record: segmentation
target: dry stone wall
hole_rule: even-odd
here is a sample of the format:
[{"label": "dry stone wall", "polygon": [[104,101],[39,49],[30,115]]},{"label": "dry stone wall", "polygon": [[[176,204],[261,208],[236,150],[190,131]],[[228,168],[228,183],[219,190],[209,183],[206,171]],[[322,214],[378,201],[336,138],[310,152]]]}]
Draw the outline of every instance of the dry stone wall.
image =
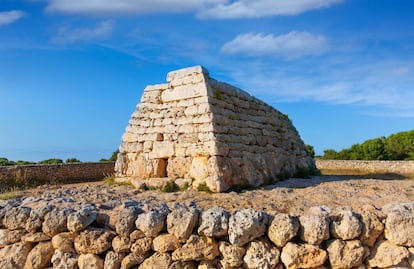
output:
[{"label": "dry stone wall", "polygon": [[343,170],[358,171],[370,173],[393,173],[403,175],[407,175],[411,176],[414,175],[414,161],[375,161],[353,160],[328,160],[316,159],[315,161],[318,169],[339,170]]},{"label": "dry stone wall", "polygon": [[114,162],[101,162],[97,163],[82,163],[64,164],[42,165],[32,165],[10,166],[0,166],[0,189],[6,189],[15,186],[20,187],[47,184],[65,183],[84,182],[97,180],[101,180],[108,175],[113,174],[114,168]]},{"label": "dry stone wall", "polygon": [[147,179],[160,178],[189,182],[194,187],[204,184],[212,191],[221,192],[238,185],[251,185],[256,186],[272,182],[289,175],[293,175],[299,171],[312,171],[315,167],[313,161],[306,153],[303,141],[287,116],[282,114],[270,106],[239,89],[228,84],[211,79],[207,70],[198,66],[171,72],[167,75],[167,83],[149,86],[145,89],[141,100],[131,118],[123,136],[115,169],[118,182],[130,182],[136,186],[142,186]]},{"label": "dry stone wall", "polygon": [[239,210],[231,214],[219,208],[212,208],[202,212],[193,204],[175,204],[171,209],[164,205],[148,205],[130,201],[116,205],[109,203],[100,205],[74,202],[66,199],[43,201],[30,197],[20,202],[10,201],[0,203],[0,269],[37,268],[94,269],[161,268],[169,269],[188,268],[222,268],[279,269],[314,268],[414,268],[414,203],[404,204],[390,204],[378,209],[368,206],[360,209],[316,207],[299,216],[282,213],[270,215],[265,212],[248,209]]}]

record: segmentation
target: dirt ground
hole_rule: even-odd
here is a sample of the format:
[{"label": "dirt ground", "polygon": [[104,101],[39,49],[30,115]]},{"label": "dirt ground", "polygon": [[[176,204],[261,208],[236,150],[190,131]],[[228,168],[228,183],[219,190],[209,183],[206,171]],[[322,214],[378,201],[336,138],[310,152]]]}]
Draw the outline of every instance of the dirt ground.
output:
[{"label": "dirt ground", "polygon": [[366,178],[366,176],[323,175],[313,177],[309,179],[290,179],[278,182],[278,183],[257,189],[238,192],[220,193],[209,193],[190,190],[167,193],[159,191],[149,191],[141,192],[128,185],[109,186],[104,182],[97,182],[56,186],[41,186],[34,189],[16,192],[15,195],[25,197],[32,196],[45,199],[64,198],[72,199],[78,202],[90,202],[101,204],[133,200],[144,203],[155,204],[165,203],[171,206],[175,202],[191,203],[195,202],[199,208],[204,209],[217,206],[232,212],[237,209],[252,208],[265,211],[269,213],[282,212],[293,214],[299,214],[305,211],[310,207],[323,205],[332,208],[350,206],[357,208],[368,204],[377,207],[381,207],[386,204],[400,202],[398,203],[414,202],[414,180],[408,179],[385,179]]}]

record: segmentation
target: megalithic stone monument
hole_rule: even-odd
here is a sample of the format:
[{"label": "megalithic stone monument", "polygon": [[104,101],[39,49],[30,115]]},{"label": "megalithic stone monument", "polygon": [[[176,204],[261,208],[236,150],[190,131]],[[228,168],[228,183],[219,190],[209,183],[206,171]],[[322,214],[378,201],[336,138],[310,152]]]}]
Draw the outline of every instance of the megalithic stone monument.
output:
[{"label": "megalithic stone monument", "polygon": [[304,144],[289,118],[272,107],[243,91],[226,83],[210,78],[208,71],[200,65],[171,72],[167,74],[167,83],[147,86],[135,111],[132,115],[123,137],[115,167],[116,182],[150,181],[160,178],[167,178],[173,181],[179,179],[188,179],[194,189],[203,184],[215,192],[223,192],[232,187],[252,185],[256,186],[272,183],[280,179],[296,175],[300,172],[315,171],[314,159],[307,155]]}]

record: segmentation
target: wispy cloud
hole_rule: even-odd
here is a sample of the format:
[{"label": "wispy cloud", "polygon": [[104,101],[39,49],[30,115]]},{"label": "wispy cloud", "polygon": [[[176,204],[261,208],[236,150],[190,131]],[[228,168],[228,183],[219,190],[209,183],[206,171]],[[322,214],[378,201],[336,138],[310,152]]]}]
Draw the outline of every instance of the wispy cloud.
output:
[{"label": "wispy cloud", "polygon": [[86,28],[78,27],[74,28],[69,26],[63,26],[59,28],[55,36],[51,38],[52,43],[61,44],[75,43],[82,42],[87,42],[99,40],[104,40],[110,38],[112,34],[113,30],[115,26],[115,22],[112,20],[106,20],[91,28]]},{"label": "wispy cloud", "polygon": [[57,12],[95,16],[115,15],[122,16],[163,13],[176,13],[191,12],[196,13],[198,17],[202,18],[225,19],[266,17],[281,15],[296,15],[311,10],[329,7],[336,4],[342,3],[345,0],[257,0],[253,1],[249,0],[237,0],[233,1],[227,0],[188,0],[184,1],[178,0],[93,0],[86,1],[82,0],[45,0],[49,3],[46,10],[50,12]]},{"label": "wispy cloud", "polygon": [[220,51],[224,54],[252,56],[269,56],[277,58],[293,59],[308,55],[319,55],[328,50],[329,46],[328,38],[322,35],[316,35],[306,32],[292,31],[286,34],[276,36],[272,34],[256,33],[249,33],[238,35],[232,40],[223,45]]},{"label": "wispy cloud", "polygon": [[240,0],[238,1],[227,1],[203,10],[199,12],[199,17],[204,18],[234,19],[237,18],[254,18],[267,17],[281,15],[296,15],[308,11],[316,9],[326,8],[343,2],[343,0],[288,0],[290,1],[282,0],[257,0],[253,1],[249,0]]},{"label": "wispy cloud", "polygon": [[18,10],[14,10],[10,11],[0,12],[0,26],[10,24],[22,18],[25,14],[25,12]]}]

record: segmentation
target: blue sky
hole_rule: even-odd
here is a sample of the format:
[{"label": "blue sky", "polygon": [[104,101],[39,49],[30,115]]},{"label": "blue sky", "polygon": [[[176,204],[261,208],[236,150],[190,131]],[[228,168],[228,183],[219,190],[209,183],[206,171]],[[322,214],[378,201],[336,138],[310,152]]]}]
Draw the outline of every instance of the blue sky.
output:
[{"label": "blue sky", "polygon": [[146,85],[164,83],[167,71],[194,65],[204,65],[214,78],[234,84],[289,115],[305,143],[313,145],[318,155],[328,148],[339,150],[368,139],[414,128],[414,1],[410,0],[192,0],[185,1],[170,0],[0,0],[0,157],[37,161],[53,157],[65,159],[73,156],[83,161],[93,161],[108,157],[119,146],[122,133]]}]

